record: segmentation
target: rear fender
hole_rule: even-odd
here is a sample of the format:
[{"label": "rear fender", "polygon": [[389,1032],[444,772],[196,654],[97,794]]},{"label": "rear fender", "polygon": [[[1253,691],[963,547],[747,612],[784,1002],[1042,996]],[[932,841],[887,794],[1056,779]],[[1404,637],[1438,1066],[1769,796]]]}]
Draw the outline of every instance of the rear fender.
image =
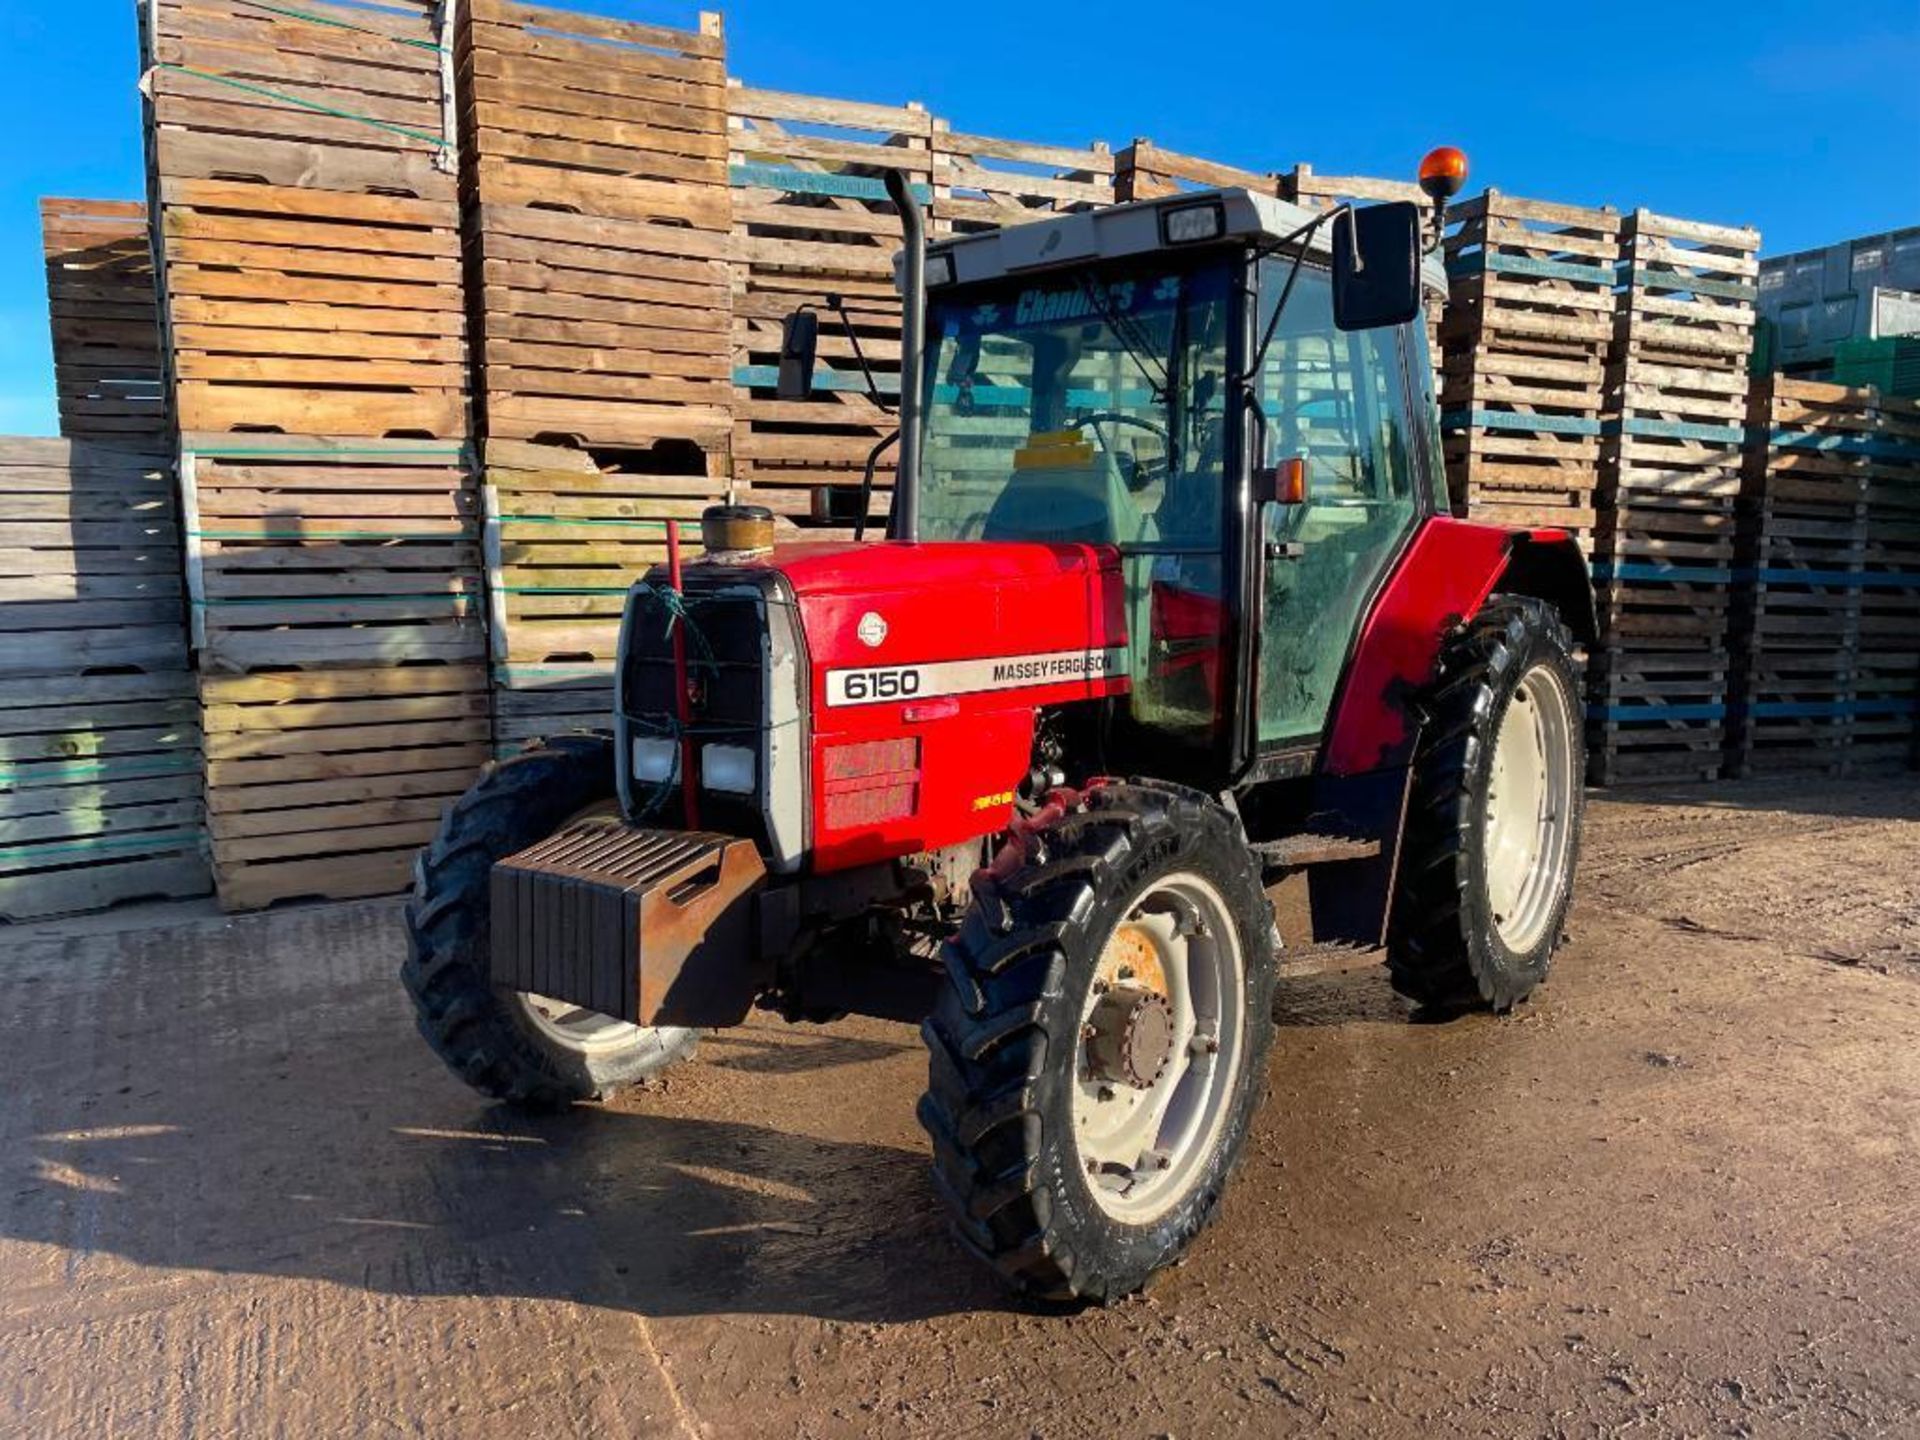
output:
[{"label": "rear fender", "polygon": [[1553,602],[1578,640],[1591,644],[1596,632],[1595,604],[1585,561],[1572,538],[1560,530],[1523,531],[1436,516],[1424,524],[1385,583],[1366,619],[1335,708],[1322,763],[1324,772],[1341,777],[1409,762],[1416,736],[1413,701],[1432,682],[1447,632],[1472,618],[1492,593],[1520,593]]}]

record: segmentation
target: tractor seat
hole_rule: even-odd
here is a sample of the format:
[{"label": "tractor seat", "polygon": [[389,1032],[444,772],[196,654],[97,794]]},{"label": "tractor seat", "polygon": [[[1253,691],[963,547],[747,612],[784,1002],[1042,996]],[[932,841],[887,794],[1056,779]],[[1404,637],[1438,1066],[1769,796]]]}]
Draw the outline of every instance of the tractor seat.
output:
[{"label": "tractor seat", "polygon": [[[984,540],[1015,540],[1110,545],[1148,540],[1150,525],[1126,487],[1110,452],[1080,441],[1077,431],[1034,437],[1029,446],[1015,453],[1016,470],[987,513],[980,536]],[[1059,436],[1075,435],[1076,443],[1060,443]]]}]

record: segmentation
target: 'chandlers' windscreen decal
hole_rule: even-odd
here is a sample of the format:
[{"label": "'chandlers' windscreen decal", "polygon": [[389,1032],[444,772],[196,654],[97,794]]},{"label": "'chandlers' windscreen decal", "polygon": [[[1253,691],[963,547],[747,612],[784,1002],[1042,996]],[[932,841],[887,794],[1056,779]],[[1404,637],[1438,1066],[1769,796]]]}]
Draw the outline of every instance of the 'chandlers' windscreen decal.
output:
[{"label": "'chandlers' windscreen decal", "polygon": [[1127,674],[1127,651],[1123,645],[1100,650],[1079,649],[1049,653],[903,665],[830,670],[826,678],[828,707],[894,702],[1081,681],[1099,681]]}]

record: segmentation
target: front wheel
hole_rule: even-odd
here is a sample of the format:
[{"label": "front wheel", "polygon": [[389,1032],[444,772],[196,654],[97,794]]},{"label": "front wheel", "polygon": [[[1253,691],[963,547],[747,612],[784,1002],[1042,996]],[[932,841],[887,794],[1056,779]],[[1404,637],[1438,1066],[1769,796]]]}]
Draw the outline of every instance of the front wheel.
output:
[{"label": "front wheel", "polygon": [[696,1030],[639,1026],[534,994],[494,986],[490,976],[490,870],[495,861],[548,837],[581,813],[612,803],[616,784],[612,740],[601,735],[579,734],[557,737],[489,768],[444,817],[438,835],[416,860],[414,891],[406,909],[409,952],[401,979],[415,1002],[418,1028],[431,1046],[462,1079],[486,1095],[536,1109],[594,1099],[647,1078],[694,1051]]},{"label": "front wheel", "polygon": [[918,1112],[934,1143],[934,1178],[961,1238],[1023,1296],[1102,1302],[1128,1294],[1180,1254],[1211,1218],[1264,1090],[1276,961],[1272,912],[1236,820],[1205,796],[1166,785],[1106,784],[975,881],[975,903],[943,954],[948,979],[925,1026],[930,1080]]},{"label": "front wheel", "polygon": [[1570,634],[1550,604],[1530,597],[1498,596],[1448,641],[1439,678],[1425,700],[1427,723],[1416,755],[1389,937],[1389,967],[1395,987],[1410,998],[1439,1010],[1486,1006],[1502,1012],[1524,999],[1544,979],[1570,904],[1583,812],[1584,744]]}]

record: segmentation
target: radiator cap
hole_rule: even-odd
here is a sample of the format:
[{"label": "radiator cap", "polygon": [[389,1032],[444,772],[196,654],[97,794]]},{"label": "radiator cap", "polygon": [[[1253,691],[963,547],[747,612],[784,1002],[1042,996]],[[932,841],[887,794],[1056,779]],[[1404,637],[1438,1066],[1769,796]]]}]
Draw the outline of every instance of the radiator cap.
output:
[{"label": "radiator cap", "polygon": [[772,550],[774,543],[774,516],[768,508],[754,505],[715,505],[702,511],[701,524],[703,544],[709,555],[757,554]]}]

